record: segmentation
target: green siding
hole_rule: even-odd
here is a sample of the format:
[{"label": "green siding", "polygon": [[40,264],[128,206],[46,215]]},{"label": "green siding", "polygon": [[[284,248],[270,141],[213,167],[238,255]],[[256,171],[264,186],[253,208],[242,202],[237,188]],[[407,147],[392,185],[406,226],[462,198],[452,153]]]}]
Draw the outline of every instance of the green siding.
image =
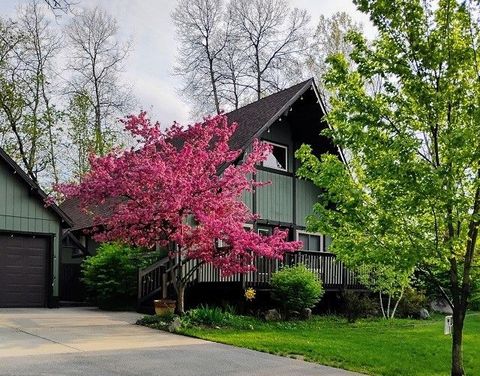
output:
[{"label": "green siding", "polygon": [[[257,208],[257,212],[262,219],[291,223],[294,223],[293,212],[293,177],[279,174],[273,172],[260,170],[257,173],[257,181],[270,181],[271,184],[258,188],[256,196]],[[306,226],[306,217],[312,213],[313,206],[318,200],[318,196],[321,190],[308,181],[296,179],[296,217],[295,224],[298,226]],[[242,196],[242,201],[252,210],[252,194],[248,192],[244,192]]]},{"label": "green siding", "polygon": [[243,203],[245,203],[245,204],[250,210],[251,212],[253,209],[253,196],[252,192],[244,191],[241,198]]},{"label": "green siding", "polygon": [[[250,211],[253,211],[253,193],[248,191],[243,191],[241,195],[241,201],[248,207]],[[250,174],[247,175],[248,179],[252,179],[252,175]]]},{"label": "green siding", "polygon": [[287,146],[288,150],[288,172],[293,172],[294,158],[294,154],[295,150],[293,142],[292,134],[292,130],[288,118],[281,122],[282,123],[277,122],[270,127],[270,131],[265,132],[261,135],[261,139],[266,141],[270,141],[282,145]]},{"label": "green siding", "polygon": [[306,224],[305,220],[308,215],[312,213],[312,209],[314,204],[318,201],[318,196],[320,192],[320,189],[316,187],[313,183],[309,181],[302,180],[296,179],[296,224],[300,226],[305,226]]},{"label": "green siding", "polygon": [[258,171],[257,176],[257,181],[270,181],[272,184],[257,188],[256,196],[257,206],[257,213],[260,214],[261,218],[276,221],[292,223],[293,221],[293,177],[265,171]]},{"label": "green siding", "polygon": [[53,292],[54,297],[58,295],[58,279],[59,241],[61,228],[59,219],[45,207],[39,198],[30,194],[29,187],[16,176],[4,165],[0,163],[0,230],[18,231],[50,234],[54,234],[54,261],[53,275],[54,279]]}]

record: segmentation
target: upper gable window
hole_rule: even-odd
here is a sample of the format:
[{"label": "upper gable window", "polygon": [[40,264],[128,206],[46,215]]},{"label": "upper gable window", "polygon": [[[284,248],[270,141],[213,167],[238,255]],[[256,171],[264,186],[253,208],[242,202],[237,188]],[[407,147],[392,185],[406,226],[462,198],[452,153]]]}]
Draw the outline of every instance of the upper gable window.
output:
[{"label": "upper gable window", "polygon": [[263,166],[266,167],[283,171],[287,171],[288,167],[288,147],[283,145],[276,144],[271,142],[265,141],[267,143],[271,145],[272,149],[266,160],[263,162]]}]

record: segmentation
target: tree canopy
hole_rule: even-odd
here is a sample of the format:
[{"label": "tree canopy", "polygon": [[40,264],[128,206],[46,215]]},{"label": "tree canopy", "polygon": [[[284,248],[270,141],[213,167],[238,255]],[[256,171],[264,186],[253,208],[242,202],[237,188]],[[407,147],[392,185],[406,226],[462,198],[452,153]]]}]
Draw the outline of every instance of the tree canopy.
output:
[{"label": "tree canopy", "polygon": [[[328,132],[338,146],[344,150],[348,160],[346,166],[335,156],[327,155],[317,159],[306,145],[297,154],[303,164],[298,174],[311,180],[325,191],[308,221],[310,229],[333,235],[332,250],[351,263],[381,263],[400,272],[418,267],[434,277],[442,271],[451,276],[448,285],[454,308],[454,323],[452,375],[463,375],[461,349],[463,322],[479,260],[476,244],[480,217],[480,69],[478,58],[480,40],[477,3],[468,1],[460,3],[452,0],[442,0],[435,4],[418,0],[403,1],[357,0],[356,4],[361,11],[368,13],[379,33],[373,43],[368,43],[358,32],[349,33],[349,41],[355,46],[350,56],[353,66],[341,54],[329,58],[330,68],[325,80],[332,94],[330,101],[332,108],[327,118],[333,129]],[[382,89],[374,92],[367,90],[372,81],[379,79]]]},{"label": "tree canopy", "polygon": [[[167,247],[174,242],[176,246],[174,254],[184,260],[198,260],[198,265],[209,263],[220,269],[224,275],[247,272],[255,269],[253,261],[256,256],[281,259],[285,252],[300,249],[301,242],[287,242],[287,231],[276,230],[271,236],[263,236],[245,228],[245,224],[254,221],[256,217],[241,200],[243,191],[257,188],[265,184],[251,179],[256,170],[255,166],[266,158],[270,150],[269,144],[254,141],[250,151],[232,150],[229,143],[237,124],[229,124],[225,115],[219,115],[185,128],[177,124],[162,132],[159,123],[151,123],[144,112],[137,116],[130,116],[124,121],[125,127],[139,142],[139,147],[111,152],[104,157],[93,155],[90,159],[91,169],[78,184],[66,184],[58,186],[59,191],[71,198],[78,198],[83,209],[88,210],[98,205],[108,206],[106,213],[94,219],[98,227],[94,238],[99,241],[118,241],[131,245],[152,248],[158,245]],[[178,275],[177,280],[179,291],[179,312],[183,310],[183,289],[188,279],[186,275]],[[218,247],[218,241],[222,241],[227,247]]]}]

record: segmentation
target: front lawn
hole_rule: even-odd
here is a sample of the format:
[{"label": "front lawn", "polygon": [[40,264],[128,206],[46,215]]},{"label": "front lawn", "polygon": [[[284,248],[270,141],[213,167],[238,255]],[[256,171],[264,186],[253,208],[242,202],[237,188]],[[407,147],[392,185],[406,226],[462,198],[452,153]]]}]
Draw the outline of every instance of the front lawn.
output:
[{"label": "front lawn", "polygon": [[[427,321],[400,319],[389,321],[377,319],[373,320],[361,320],[351,325],[341,318],[316,316],[305,322],[300,321],[268,323],[249,317],[237,317],[226,326],[218,327],[206,327],[190,326],[181,328],[180,333],[213,341],[281,355],[293,356],[310,361],[374,375],[397,376],[403,375],[428,376],[448,375],[450,364],[450,336],[443,335],[443,317],[439,316]],[[478,354],[480,347],[480,314],[470,314],[466,319],[465,340],[465,366],[468,376],[480,373],[480,358]]]}]

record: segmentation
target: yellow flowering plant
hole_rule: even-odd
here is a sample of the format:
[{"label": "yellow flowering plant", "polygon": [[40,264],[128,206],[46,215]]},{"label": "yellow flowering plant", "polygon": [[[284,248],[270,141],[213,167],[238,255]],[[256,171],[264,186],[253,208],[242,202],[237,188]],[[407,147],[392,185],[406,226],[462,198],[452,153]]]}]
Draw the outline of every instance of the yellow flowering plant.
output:
[{"label": "yellow flowering plant", "polygon": [[256,295],[256,291],[252,288],[247,288],[245,291],[244,295],[246,299],[246,300],[250,301],[254,299],[255,299]]}]

